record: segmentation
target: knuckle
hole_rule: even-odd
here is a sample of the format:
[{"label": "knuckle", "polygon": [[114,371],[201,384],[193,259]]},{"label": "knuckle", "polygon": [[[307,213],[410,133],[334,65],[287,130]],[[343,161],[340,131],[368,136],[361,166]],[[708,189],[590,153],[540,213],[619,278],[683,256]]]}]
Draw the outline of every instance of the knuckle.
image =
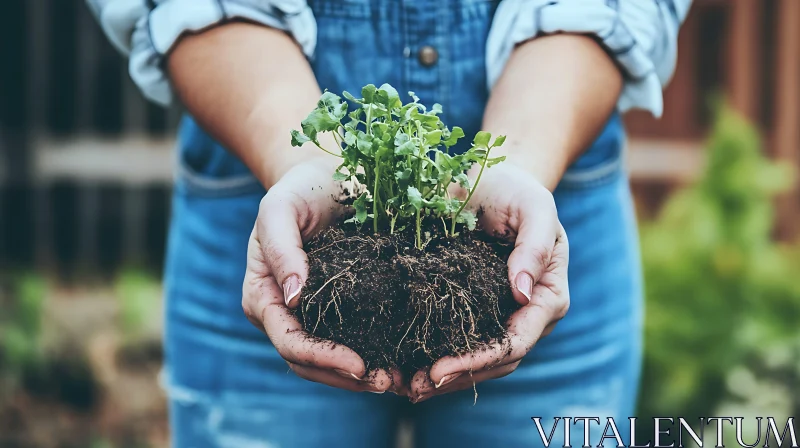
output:
[{"label": "knuckle", "polygon": [[546,267],[550,262],[552,252],[551,249],[543,245],[533,247],[531,254],[533,261],[539,265],[539,266]]}]

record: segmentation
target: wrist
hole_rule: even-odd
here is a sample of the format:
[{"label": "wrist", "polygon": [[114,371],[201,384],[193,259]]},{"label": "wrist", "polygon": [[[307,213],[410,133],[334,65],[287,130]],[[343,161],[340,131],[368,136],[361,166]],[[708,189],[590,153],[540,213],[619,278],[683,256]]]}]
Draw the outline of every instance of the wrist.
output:
[{"label": "wrist", "polygon": [[570,162],[567,155],[568,151],[560,150],[559,146],[542,142],[537,142],[533,139],[514,141],[510,135],[503,147],[498,148],[494,156],[506,155],[506,160],[499,165],[522,171],[530,175],[539,183],[551,192],[555,190]]},{"label": "wrist", "polygon": [[[245,128],[255,130],[246,137],[244,145],[237,153],[247,155],[249,160],[244,161],[267,190],[276,183],[288,172],[298,165],[309,162],[322,165],[330,169],[331,175],[341,162],[340,158],[329,155],[310,142],[300,147],[292,147],[290,132],[292,128],[299,128],[300,119],[295,120],[297,124],[293,125],[286,123],[271,123],[265,119],[257,119],[255,113]],[[338,145],[331,135],[320,135],[320,142],[326,149],[335,150]]]}]

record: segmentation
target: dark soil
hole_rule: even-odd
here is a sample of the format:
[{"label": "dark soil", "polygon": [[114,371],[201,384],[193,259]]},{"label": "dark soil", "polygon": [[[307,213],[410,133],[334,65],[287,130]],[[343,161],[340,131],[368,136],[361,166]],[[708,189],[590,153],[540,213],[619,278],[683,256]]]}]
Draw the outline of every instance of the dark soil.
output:
[{"label": "dark soil", "polygon": [[372,234],[366,227],[360,231],[351,224],[342,224],[324,231],[305,246],[309,257],[309,276],[296,312],[306,331],[317,337],[340,343],[354,350],[365,362],[367,371],[397,367],[405,376],[428,367],[440,358],[479,350],[490,343],[505,340],[505,322],[518,307],[513,298],[507,276],[506,261],[512,247],[487,240],[483,232],[464,232],[454,238],[445,238],[439,222],[430,222],[424,227],[429,239],[423,251],[415,249],[413,228],[392,235]]}]

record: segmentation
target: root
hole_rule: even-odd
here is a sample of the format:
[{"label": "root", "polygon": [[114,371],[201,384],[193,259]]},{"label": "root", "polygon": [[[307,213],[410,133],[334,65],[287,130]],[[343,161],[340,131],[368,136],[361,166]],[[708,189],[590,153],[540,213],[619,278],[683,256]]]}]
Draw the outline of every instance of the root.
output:
[{"label": "root", "polygon": [[410,324],[405,333],[401,338],[397,346],[395,354],[396,358],[399,353],[399,351],[403,341],[413,327],[414,323],[419,315],[419,310],[412,320],[411,324]]},{"label": "root", "polygon": [[330,283],[346,274],[352,267],[356,262],[361,261],[357,259],[357,261],[347,267],[335,275],[330,278],[312,295],[307,299],[308,303],[311,303],[316,296]]}]

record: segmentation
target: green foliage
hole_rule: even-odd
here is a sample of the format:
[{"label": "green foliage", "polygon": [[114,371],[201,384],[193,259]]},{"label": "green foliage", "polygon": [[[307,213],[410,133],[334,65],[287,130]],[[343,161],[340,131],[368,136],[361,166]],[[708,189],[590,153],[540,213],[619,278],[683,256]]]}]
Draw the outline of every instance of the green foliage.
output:
[{"label": "green foliage", "polygon": [[[344,91],[344,97],[359,106],[348,114],[348,104],[335,94],[328,92],[323,93],[316,107],[301,124],[301,131],[291,131],[291,144],[296,147],[311,142],[327,153],[340,157],[343,161],[334,174],[334,179],[341,181],[351,180],[363,186],[365,190],[353,203],[355,214],[352,221],[362,224],[371,218],[374,232],[387,226],[392,233],[414,221],[416,228],[416,246],[421,249],[423,244],[420,233],[421,220],[425,215],[443,220],[445,235],[455,235],[457,222],[466,225],[468,229],[475,229],[476,217],[465,208],[477,186],[484,169],[502,161],[504,157],[489,158],[490,150],[503,144],[505,137],[500,135],[491,143],[491,133],[478,132],[470,149],[462,154],[450,154],[449,150],[465,134],[461,128],[448,129],[440,119],[441,106],[435,103],[429,112],[413,92],[409,92],[413,102],[403,104],[397,92],[392,86],[385,84],[378,88],[371,84],[363,87],[360,99]],[[330,133],[340,147],[338,151],[323,148],[319,140],[319,134]],[[462,200],[450,194],[450,184],[458,185],[466,191],[466,198]],[[472,186],[466,173],[475,163],[481,167]]]},{"label": "green foliage", "polygon": [[147,325],[158,313],[153,310],[161,310],[161,291],[158,279],[140,270],[128,269],[120,274],[114,285],[115,295],[119,304],[119,320],[122,331],[126,338],[133,339],[143,336],[147,329]]},{"label": "green foliage", "polygon": [[[641,233],[647,302],[645,366],[640,406],[644,416],[680,415],[684,416],[713,415],[716,408],[739,393],[730,378],[731,372],[763,370],[772,351],[797,347],[799,351],[798,326],[800,319],[800,251],[798,247],[783,247],[772,241],[774,196],[791,184],[790,168],[770,162],[762,153],[758,135],[752,126],[730,110],[721,109],[708,145],[708,164],[701,181],[671,197],[657,221],[642,224]],[[796,379],[800,377],[800,363],[797,363]]]},{"label": "green foliage", "polygon": [[25,370],[33,366],[40,361],[41,353],[41,320],[46,294],[46,282],[41,278],[31,274],[24,274],[12,280],[10,287],[10,295],[3,298],[0,308],[4,311],[0,316],[0,374],[13,381],[19,378]]}]

